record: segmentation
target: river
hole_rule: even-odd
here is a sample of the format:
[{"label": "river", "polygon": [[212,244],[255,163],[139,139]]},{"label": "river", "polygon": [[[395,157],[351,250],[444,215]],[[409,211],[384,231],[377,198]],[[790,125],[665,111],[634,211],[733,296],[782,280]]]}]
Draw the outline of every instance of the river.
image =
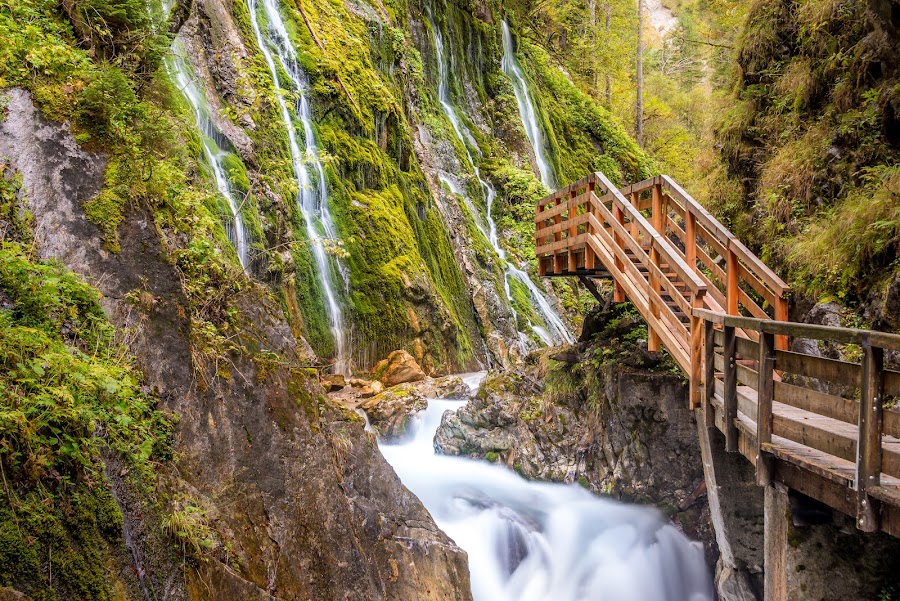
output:
[{"label": "river", "polygon": [[[379,446],[405,485],[421,499],[437,523],[468,555],[474,601],[710,601],[714,599],[711,581],[700,544],[689,541],[654,508],[624,504],[592,494],[580,486],[529,482],[507,468],[486,462],[435,454],[432,441],[445,411],[454,411],[466,404],[466,400],[429,400],[428,408],[416,417],[412,437],[402,444]],[[476,388],[484,373],[464,375],[464,382]]]}]

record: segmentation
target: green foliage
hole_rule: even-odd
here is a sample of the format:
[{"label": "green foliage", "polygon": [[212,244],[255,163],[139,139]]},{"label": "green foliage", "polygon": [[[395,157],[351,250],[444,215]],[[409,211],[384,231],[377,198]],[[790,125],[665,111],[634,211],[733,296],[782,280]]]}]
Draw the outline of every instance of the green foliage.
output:
[{"label": "green foliage", "polygon": [[111,586],[105,566],[106,546],[120,542],[122,517],[107,487],[102,457],[111,451],[123,459],[138,486],[153,487],[157,463],[171,459],[172,419],[154,409],[155,399],[147,394],[129,356],[115,340],[115,333],[100,307],[98,292],[56,264],[33,260],[18,243],[4,242],[0,244],[0,417],[0,468],[3,474],[3,493],[0,497],[0,585],[18,587],[34,599],[55,599],[58,591],[83,599],[111,599]]},{"label": "green foliage", "polygon": [[857,303],[897,271],[897,178],[894,167],[898,158],[894,120],[895,76],[883,61],[895,53],[892,44],[869,33],[879,17],[869,13],[865,3],[840,3],[818,0],[798,4],[784,0],[762,0],[754,3],[738,45],[734,100],[717,129],[731,183],[726,182],[727,196],[715,206],[735,233],[758,250],[763,259],[789,277],[798,290],[814,297],[830,296]]}]

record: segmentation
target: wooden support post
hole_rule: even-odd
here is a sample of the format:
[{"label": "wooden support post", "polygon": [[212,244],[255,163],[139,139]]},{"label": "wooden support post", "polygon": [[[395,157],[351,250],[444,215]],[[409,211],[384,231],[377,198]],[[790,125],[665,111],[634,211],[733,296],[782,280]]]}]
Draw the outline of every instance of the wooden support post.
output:
[{"label": "wooden support post", "polygon": [[715,330],[713,322],[709,321],[704,321],[704,367],[705,371],[704,376],[704,402],[705,422],[708,428],[716,428],[715,423],[713,406],[712,402],[714,398],[715,390]]},{"label": "wooden support post", "polygon": [[[540,232],[544,225],[544,220],[540,220],[540,215],[543,209],[541,201],[538,201],[535,206],[535,230],[536,246],[541,245],[543,241]],[[539,276],[546,276],[546,264],[542,257],[538,256],[538,266]]]},{"label": "wooden support post", "polygon": [[774,372],[776,355],[774,335],[762,332],[759,339],[758,378],[757,433],[757,442],[758,446],[756,466],[756,474],[757,484],[761,486],[769,486],[772,481],[774,465],[774,457],[763,449],[763,445],[772,442],[773,428]]},{"label": "wooden support post", "polygon": [[[559,225],[561,222],[561,214],[557,213],[554,217],[554,225]],[[556,231],[554,234],[554,241],[559,241],[562,239],[562,235],[561,231]],[[557,197],[555,200],[555,207],[558,207],[561,203],[561,198]]]},{"label": "wooden support post", "polygon": [[737,416],[737,391],[736,346],[735,327],[724,326],[724,346],[723,350],[724,362],[724,414],[726,445],[726,452],[738,452],[738,433],[735,423]]},{"label": "wooden support post", "polygon": [[788,588],[787,551],[789,547],[788,534],[790,515],[789,511],[787,490],[778,483],[765,488],[764,497],[764,601],[788,601]]},{"label": "wooden support post", "polygon": [[[701,391],[703,367],[703,357],[702,353],[703,335],[702,322],[700,318],[692,313],[690,317],[691,335],[691,362],[690,385],[690,409],[693,410],[701,406]],[[693,295],[691,304],[692,308],[702,308],[704,291],[701,291]]]},{"label": "wooden support post", "polygon": [[696,262],[697,253],[696,242],[696,220],[694,215],[687,206],[685,209],[685,252],[686,262],[692,271],[697,271]]},{"label": "wooden support post", "polygon": [[739,301],[738,259],[734,252],[729,248],[726,251],[726,305],[727,303],[726,312],[730,315],[739,315],[739,311],[738,307]]},{"label": "wooden support post", "polygon": [[[614,302],[620,303],[625,301],[625,296],[624,289],[618,279],[614,277]],[[614,203],[613,206],[613,215],[616,222],[624,227],[624,213],[621,207]],[[617,255],[614,261],[616,269],[622,274],[624,271],[624,263]],[[614,240],[618,247],[624,249],[624,240],[619,234],[614,232]]]},{"label": "wooden support post", "polygon": [[[632,238],[640,244],[641,242],[640,232],[636,221],[632,219],[631,224],[631,230]],[[636,210],[637,210],[640,205],[640,194],[637,192],[632,192],[631,197],[631,203]]]},{"label": "wooden support post", "polygon": [[[570,221],[574,220],[577,216],[577,205],[573,202],[577,196],[576,190],[572,190],[569,197],[569,201],[568,220]],[[577,237],[577,226],[570,226],[568,229],[568,236],[570,239]]]},{"label": "wooden support post", "polygon": [[882,427],[883,379],[883,349],[870,346],[868,340],[864,340],[863,345],[861,397],[859,406],[856,484],[858,498],[857,513],[857,527],[863,532],[875,532],[879,527],[879,515],[873,498],[866,493],[867,488],[880,485],[880,477],[882,462],[882,450],[881,445]]},{"label": "wooden support post", "polygon": [[660,185],[656,184],[652,190],[651,213],[651,222],[652,226],[656,232],[665,237],[665,221],[662,207],[663,203]]},{"label": "wooden support post", "polygon": [[[595,196],[595,183],[592,181],[588,183],[587,196],[587,201],[585,205],[585,213],[593,215],[595,214],[593,203]],[[596,256],[592,247],[588,243],[585,246],[585,268],[588,270],[596,270]],[[584,231],[591,235],[596,235],[595,227],[589,220]]]},{"label": "wooden support post", "polygon": [[[778,296],[775,303],[775,320],[780,321],[789,321],[788,310],[788,303],[787,299]],[[776,338],[776,348],[779,350],[790,350],[788,335],[778,335]]]},{"label": "wooden support post", "polygon": [[563,273],[564,269],[563,262],[563,257],[566,256],[562,254],[554,253],[553,257],[554,261],[554,270],[555,274],[559,275]]},{"label": "wooden support post", "polygon": [[577,263],[576,256],[574,250],[570,249],[568,252],[568,273],[575,273],[577,270]]},{"label": "wooden support post", "polygon": [[[658,320],[660,316],[660,308],[657,299],[660,287],[658,279],[651,269],[648,276],[650,290],[649,303],[650,314]],[[661,340],[659,335],[652,324],[648,324],[648,350],[652,352],[661,350]],[[658,268],[660,264],[659,251],[651,246],[650,255],[650,262]]]}]

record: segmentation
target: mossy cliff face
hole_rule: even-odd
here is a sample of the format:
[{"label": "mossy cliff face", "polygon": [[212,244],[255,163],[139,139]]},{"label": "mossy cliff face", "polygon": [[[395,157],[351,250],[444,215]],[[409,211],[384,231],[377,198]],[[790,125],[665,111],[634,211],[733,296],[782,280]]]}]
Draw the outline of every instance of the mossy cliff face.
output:
[{"label": "mossy cliff face", "polygon": [[[474,223],[485,219],[440,186],[438,171],[461,175],[476,212],[484,212],[484,199],[459,142],[436,100],[436,59],[427,12],[446,38],[453,100],[477,145],[469,150],[501,195],[494,209],[508,250],[519,265],[531,256],[533,202],[546,193],[536,180],[509,79],[502,72],[498,8],[490,5],[386,5],[318,0],[314,2],[282,2],[281,9],[308,79],[317,140],[324,154],[332,214],[337,222],[341,256],[350,276],[346,294],[341,294],[358,367],[365,368],[395,347],[405,347],[430,371],[448,371],[491,361],[505,363],[525,324],[514,324],[503,280],[503,268]],[[296,191],[271,80],[252,34],[247,4],[203,0],[181,33],[191,40],[209,88],[216,96],[220,117],[231,121],[224,134],[242,130],[232,141],[247,163],[250,196],[261,206],[261,234],[268,248],[268,271],[294,321],[321,356],[328,356],[333,347],[314,267],[293,200]],[[649,162],[604,110],[593,103],[549,63],[539,46],[522,42],[520,56],[535,82],[533,91],[560,181],[574,179],[601,168],[617,180],[633,179],[649,173]],[[533,310],[522,297],[512,304],[521,317]],[[564,297],[574,309],[576,300],[564,285]]]},{"label": "mossy cliff face", "polygon": [[898,249],[900,181],[895,168],[900,147],[900,86],[897,52],[900,5],[896,1],[851,2],[769,0],[754,2],[738,44],[735,96],[717,131],[731,180],[720,182],[712,201],[738,236],[756,246],[767,263],[780,270],[798,290],[816,298],[837,298],[854,305],[883,296],[897,266]]},{"label": "mossy cliff face", "polygon": [[[124,478],[130,472],[126,459],[106,456],[106,476],[79,483],[92,497],[69,492],[64,498],[62,532],[43,524],[39,535],[70,536],[96,562],[88,567],[99,583],[89,593],[66,587],[76,583],[92,586],[85,572],[61,581],[56,567],[51,588],[42,571],[13,572],[5,582],[32,593],[47,588],[47,599],[144,598],[144,589],[171,599],[274,598],[351,598],[469,599],[465,555],[438,531],[419,502],[401,486],[356,418],[331,407],[301,365],[307,352],[297,345],[272,297],[260,286],[246,285],[232,292],[222,309],[225,321],[210,314],[211,322],[235,332],[226,346],[214,346],[189,294],[198,277],[189,278],[169,257],[177,251],[143,207],[128,207],[119,226],[119,253],[103,250],[99,229],[81,214],[81,198],[88,197],[102,186],[103,157],[80,151],[64,127],[42,121],[25,91],[9,90],[0,145],[29,195],[17,197],[33,213],[33,245],[43,257],[56,259],[97,286],[105,312],[121,333],[160,409],[179,417],[173,443],[175,459],[161,457],[150,473],[151,490]],[[43,546],[25,543],[10,561],[6,546],[4,559],[26,567],[45,558],[26,555]],[[46,543],[55,555],[66,561],[63,544]],[[4,507],[5,515],[23,509],[20,501]],[[79,519],[78,507],[90,509],[91,519]],[[17,526],[15,518],[3,522],[8,534]]]}]

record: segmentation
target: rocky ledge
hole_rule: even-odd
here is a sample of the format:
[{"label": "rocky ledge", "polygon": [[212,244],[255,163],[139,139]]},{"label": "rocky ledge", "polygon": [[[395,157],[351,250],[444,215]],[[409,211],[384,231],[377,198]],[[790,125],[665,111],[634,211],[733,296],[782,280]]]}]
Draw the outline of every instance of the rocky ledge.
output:
[{"label": "rocky ledge", "polygon": [[711,563],[717,554],[705,500],[702,466],[694,419],[688,407],[686,382],[665,355],[648,352],[641,341],[646,332],[625,304],[592,314],[580,343],[561,351],[557,349],[531,355],[527,367],[519,372],[489,373],[472,402],[455,413],[446,416],[436,435],[435,446],[442,453],[480,458],[506,465],[526,478],[579,484],[595,492],[627,501],[657,505],[690,537],[706,542]]}]

